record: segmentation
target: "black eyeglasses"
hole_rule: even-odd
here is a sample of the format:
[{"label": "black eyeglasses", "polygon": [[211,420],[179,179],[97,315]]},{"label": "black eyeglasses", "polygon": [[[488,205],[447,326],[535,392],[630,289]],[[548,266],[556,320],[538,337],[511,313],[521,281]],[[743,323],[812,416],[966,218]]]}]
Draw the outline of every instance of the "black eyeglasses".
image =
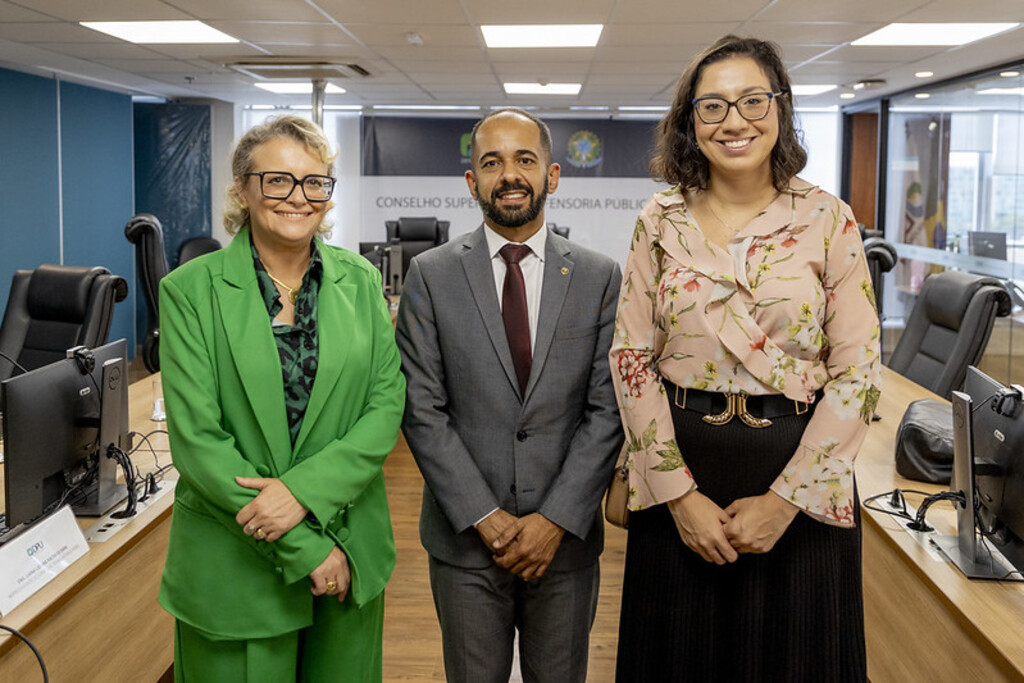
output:
[{"label": "black eyeglasses", "polygon": [[706,96],[692,100],[692,104],[701,120],[706,124],[713,124],[720,123],[726,119],[731,107],[735,107],[741,116],[748,121],[754,121],[764,119],[769,113],[772,99],[784,93],[762,92],[749,93],[732,102],[717,96]]},{"label": "black eyeglasses", "polygon": [[273,199],[286,199],[290,197],[296,185],[301,186],[304,197],[310,202],[325,202],[329,200],[333,192],[336,179],[329,176],[312,174],[299,179],[288,172],[265,171],[245,173],[246,176],[256,176],[260,178],[261,193],[266,197]]}]

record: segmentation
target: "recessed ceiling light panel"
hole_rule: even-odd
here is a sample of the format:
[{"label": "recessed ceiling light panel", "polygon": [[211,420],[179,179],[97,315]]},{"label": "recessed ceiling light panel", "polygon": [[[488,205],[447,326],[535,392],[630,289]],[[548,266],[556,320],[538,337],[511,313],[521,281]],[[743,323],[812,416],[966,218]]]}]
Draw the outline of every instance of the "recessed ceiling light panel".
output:
[{"label": "recessed ceiling light panel", "polygon": [[506,94],[531,94],[554,95],[577,95],[581,89],[581,83],[548,83],[544,84],[533,82],[535,83],[505,83],[504,87]]},{"label": "recessed ceiling light panel", "polygon": [[199,21],[117,21],[113,22],[79,22],[82,26],[137,44],[193,44],[238,43],[238,40]]},{"label": "recessed ceiling light panel", "polygon": [[[292,94],[296,95],[307,94],[311,94],[313,86],[311,82],[272,82],[268,83],[255,83],[256,87],[279,94]],[[346,90],[328,82],[325,87],[325,94],[344,94]]]},{"label": "recessed ceiling light panel", "polygon": [[831,91],[837,87],[835,84],[816,84],[818,85],[806,84],[798,85],[794,84],[792,87],[792,91],[794,95],[799,96],[803,95],[808,96],[820,94]]},{"label": "recessed ceiling light panel", "polygon": [[487,48],[595,47],[603,29],[602,24],[572,25],[483,25],[481,28]]},{"label": "recessed ceiling light panel", "polygon": [[1017,27],[1019,23],[893,23],[853,41],[852,46],[955,46],[974,42]]}]

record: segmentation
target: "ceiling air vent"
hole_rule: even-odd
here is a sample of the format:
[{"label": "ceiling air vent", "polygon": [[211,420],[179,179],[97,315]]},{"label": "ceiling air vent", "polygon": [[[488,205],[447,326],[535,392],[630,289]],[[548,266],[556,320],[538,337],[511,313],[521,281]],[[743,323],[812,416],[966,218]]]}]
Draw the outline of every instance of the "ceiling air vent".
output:
[{"label": "ceiling air vent", "polygon": [[247,57],[234,62],[226,63],[225,66],[253,78],[261,80],[298,80],[356,78],[369,78],[371,73],[358,64],[344,60],[328,60],[305,57]]}]

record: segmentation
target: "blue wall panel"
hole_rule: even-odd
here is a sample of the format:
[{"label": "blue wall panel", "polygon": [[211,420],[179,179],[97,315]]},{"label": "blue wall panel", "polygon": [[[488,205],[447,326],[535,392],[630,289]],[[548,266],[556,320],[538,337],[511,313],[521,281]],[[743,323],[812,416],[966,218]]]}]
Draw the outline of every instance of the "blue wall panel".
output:
[{"label": "blue wall panel", "polygon": [[100,265],[125,278],[130,288],[129,299],[116,306],[110,339],[126,338],[130,349],[134,349],[135,337],[131,302],[134,298],[135,282],[133,266],[134,249],[124,236],[124,225],[133,215],[133,165],[132,104],[129,96],[68,83],[60,83],[60,98],[64,210],[64,262],[68,265]]},{"label": "blue wall panel", "polygon": [[0,68],[0,185],[6,189],[0,196],[0,310],[5,309],[14,270],[33,269],[42,263],[59,263],[59,208],[57,106],[56,81]]}]

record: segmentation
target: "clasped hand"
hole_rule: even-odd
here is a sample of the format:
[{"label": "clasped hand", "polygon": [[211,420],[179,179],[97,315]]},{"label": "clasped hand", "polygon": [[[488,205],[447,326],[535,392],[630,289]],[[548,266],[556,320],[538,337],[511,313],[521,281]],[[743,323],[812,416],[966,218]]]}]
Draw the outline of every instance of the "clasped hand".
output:
[{"label": "clasped hand", "polygon": [[543,576],[554,557],[564,535],[565,530],[539,513],[533,513],[520,518],[500,509],[477,525],[478,532],[487,546],[492,552],[495,563],[526,581]]},{"label": "clasped hand", "polygon": [[684,543],[707,561],[720,565],[737,561],[739,553],[765,553],[771,550],[800,510],[772,492],[735,500],[724,510],[696,489],[681,497],[669,502],[668,506],[680,536]]},{"label": "clasped hand", "polygon": [[236,477],[235,482],[246,488],[258,490],[257,496],[240,510],[236,516],[236,522],[241,526],[246,534],[268,542],[275,541],[303,520],[308,511],[294,496],[285,484],[278,479],[272,478],[258,478]]}]

